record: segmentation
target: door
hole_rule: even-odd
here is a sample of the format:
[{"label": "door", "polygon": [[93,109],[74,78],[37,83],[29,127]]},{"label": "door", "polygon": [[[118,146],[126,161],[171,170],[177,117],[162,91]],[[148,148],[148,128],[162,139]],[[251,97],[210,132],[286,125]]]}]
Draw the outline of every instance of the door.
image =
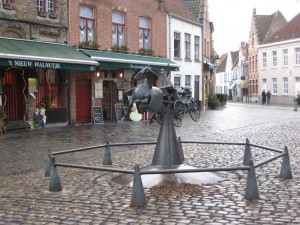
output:
[{"label": "door", "polygon": [[200,100],[200,75],[195,75],[194,91],[194,96],[196,100]]},{"label": "door", "polygon": [[91,122],[91,84],[90,80],[84,79],[82,80],[77,80],[76,85],[76,122],[79,123],[87,123]]},{"label": "door", "polygon": [[103,83],[103,112],[104,120],[115,120],[114,105],[116,103],[117,97],[117,86],[115,82],[110,80],[105,80]]},{"label": "door", "polygon": [[3,106],[8,116],[9,120],[23,120],[26,112],[26,106],[25,102],[26,98],[24,90],[25,84],[24,76],[24,72],[20,70],[14,69],[10,69],[5,73],[3,85],[4,93],[3,102]]}]

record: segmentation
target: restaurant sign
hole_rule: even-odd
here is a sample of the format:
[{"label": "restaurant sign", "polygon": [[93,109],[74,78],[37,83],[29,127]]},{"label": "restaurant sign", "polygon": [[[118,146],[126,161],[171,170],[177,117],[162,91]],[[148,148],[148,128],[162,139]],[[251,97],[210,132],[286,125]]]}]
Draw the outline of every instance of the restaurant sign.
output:
[{"label": "restaurant sign", "polygon": [[21,60],[7,59],[0,59],[0,66],[22,67],[28,67],[33,68],[31,67],[37,68],[56,69],[64,69],[81,70],[94,71],[96,70],[96,66],[92,65],[86,65],[67,63],[48,62],[38,61]]}]

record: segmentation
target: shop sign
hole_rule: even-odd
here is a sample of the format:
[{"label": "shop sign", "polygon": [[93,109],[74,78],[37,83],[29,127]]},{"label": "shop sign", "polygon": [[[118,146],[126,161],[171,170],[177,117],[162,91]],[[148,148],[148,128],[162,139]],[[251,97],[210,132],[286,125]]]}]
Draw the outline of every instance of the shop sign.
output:
[{"label": "shop sign", "polygon": [[23,67],[30,67],[43,68],[60,69],[61,67],[60,63],[47,62],[35,61],[17,60],[8,60],[8,62],[10,66]]}]

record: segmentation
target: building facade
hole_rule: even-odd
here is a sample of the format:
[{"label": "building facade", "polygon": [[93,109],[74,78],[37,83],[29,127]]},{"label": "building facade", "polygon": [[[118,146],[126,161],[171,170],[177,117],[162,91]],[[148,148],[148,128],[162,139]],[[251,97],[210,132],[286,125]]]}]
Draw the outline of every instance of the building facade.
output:
[{"label": "building facade", "polygon": [[29,125],[34,126],[35,115],[40,113],[38,109],[46,108],[47,122],[69,122],[70,117],[69,106],[69,79],[74,75],[74,71],[95,71],[97,63],[78,51],[74,47],[64,44],[68,43],[68,8],[67,1],[52,1],[48,0],[40,1],[25,1],[16,0],[12,1],[1,1],[0,8],[0,110],[0,115],[10,122],[17,121],[16,127]]},{"label": "building facade", "polygon": [[256,15],[256,10],[254,7],[253,11],[249,38],[248,55],[248,60],[249,82],[248,94],[249,96],[249,101],[253,102],[257,102],[260,98],[259,87],[259,82],[258,57],[258,46],[262,44],[283,26],[287,23],[287,22],[283,15],[278,11],[270,15]]},{"label": "building facade", "polygon": [[258,46],[258,56],[260,79],[259,92],[271,90],[271,103],[278,104],[293,104],[294,100],[300,93],[300,18],[300,14],[298,14],[290,21],[280,29],[272,36],[261,45]]},{"label": "building facade", "polygon": [[182,86],[191,88],[192,93],[193,97],[198,100],[202,101],[203,97],[202,96],[202,53],[202,27],[198,20],[186,6],[180,1],[178,1],[178,4],[174,4],[175,2],[169,1],[169,4],[167,6],[168,11],[167,15],[168,33],[167,45],[168,47],[168,54],[172,61],[176,62],[180,66],[178,71],[171,72],[171,79],[175,87],[178,88]]}]

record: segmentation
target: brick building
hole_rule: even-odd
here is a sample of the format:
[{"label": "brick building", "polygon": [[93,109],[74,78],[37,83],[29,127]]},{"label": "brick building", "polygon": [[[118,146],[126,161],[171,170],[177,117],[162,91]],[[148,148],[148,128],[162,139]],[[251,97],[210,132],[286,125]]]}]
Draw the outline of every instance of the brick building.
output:
[{"label": "brick building", "polygon": [[69,106],[69,78],[73,76],[74,71],[92,71],[96,69],[97,62],[92,60],[69,45],[65,45],[68,41],[68,1],[55,1],[51,0],[33,1],[9,0],[0,2],[0,112],[0,116],[6,118],[12,128],[17,128],[30,126],[34,126],[34,120],[41,117],[35,116],[36,110],[42,107],[46,109],[47,123],[56,122],[68,122],[70,117],[68,108]]}]

